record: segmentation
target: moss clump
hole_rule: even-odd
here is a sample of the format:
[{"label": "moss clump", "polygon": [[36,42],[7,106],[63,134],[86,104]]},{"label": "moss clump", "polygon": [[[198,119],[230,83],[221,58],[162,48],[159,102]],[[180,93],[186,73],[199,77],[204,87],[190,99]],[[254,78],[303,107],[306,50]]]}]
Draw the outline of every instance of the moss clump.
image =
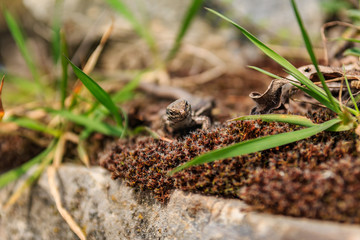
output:
[{"label": "moss clump", "polygon": [[[256,209],[273,213],[333,220],[347,222],[360,222],[360,211],[352,209],[360,209],[360,180],[359,176],[360,164],[357,159],[356,146],[356,135],[352,132],[333,133],[324,132],[305,140],[253,154],[231,158],[190,168],[170,177],[166,174],[175,167],[205,152],[231,144],[249,139],[300,129],[291,125],[278,123],[266,123],[259,121],[239,121],[215,127],[209,131],[196,130],[183,137],[171,142],[167,142],[146,138],[129,141],[118,144],[101,164],[111,172],[114,179],[121,178],[130,186],[143,190],[151,190],[159,201],[164,202],[168,199],[171,191],[176,188],[181,190],[211,195],[218,195],[223,197],[242,198]],[[319,117],[312,117],[316,122],[320,122],[331,117],[326,114]],[[348,168],[343,167],[347,164]]]}]

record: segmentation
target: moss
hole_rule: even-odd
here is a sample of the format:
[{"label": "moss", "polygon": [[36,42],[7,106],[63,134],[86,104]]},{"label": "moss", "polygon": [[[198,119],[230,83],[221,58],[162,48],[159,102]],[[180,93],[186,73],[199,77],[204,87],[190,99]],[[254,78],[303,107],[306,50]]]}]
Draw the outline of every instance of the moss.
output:
[{"label": "moss", "polygon": [[[121,178],[130,186],[143,190],[151,190],[159,201],[166,202],[172,190],[176,188],[186,191],[219,196],[243,199],[255,209],[273,213],[357,223],[360,219],[360,193],[360,161],[357,156],[356,147],[357,136],[351,131],[339,133],[324,132],[305,140],[268,150],[239,157],[230,158],[189,168],[171,177],[167,175],[168,171],[202,153],[238,142],[258,137],[296,130],[301,128],[286,124],[278,123],[266,123],[259,121],[239,121],[218,126],[208,131],[196,130],[179,139],[169,142],[148,138],[136,139],[117,145],[101,164],[111,172],[114,179]],[[311,116],[314,121],[320,122],[332,117],[328,114],[323,113]]]}]

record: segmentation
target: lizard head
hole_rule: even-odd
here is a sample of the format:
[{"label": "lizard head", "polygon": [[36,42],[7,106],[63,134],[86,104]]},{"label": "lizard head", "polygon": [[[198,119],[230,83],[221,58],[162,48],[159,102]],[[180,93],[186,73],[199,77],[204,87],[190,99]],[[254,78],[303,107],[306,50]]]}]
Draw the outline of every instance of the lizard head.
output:
[{"label": "lizard head", "polygon": [[168,105],[168,106],[166,109],[166,113],[168,120],[169,120],[177,122],[182,121],[190,117],[192,113],[191,106],[187,100],[183,99],[179,99]]}]

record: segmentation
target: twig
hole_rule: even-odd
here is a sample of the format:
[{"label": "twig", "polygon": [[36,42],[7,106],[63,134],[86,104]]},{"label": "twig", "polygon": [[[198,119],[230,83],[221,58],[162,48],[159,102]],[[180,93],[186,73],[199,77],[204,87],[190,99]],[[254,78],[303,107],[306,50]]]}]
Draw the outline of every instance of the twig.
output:
[{"label": "twig", "polygon": [[325,65],[328,66],[329,64],[329,58],[327,48],[327,38],[325,34],[325,30],[330,27],[338,25],[343,26],[354,28],[358,30],[360,30],[360,27],[349,23],[338,21],[331,21],[333,22],[329,22],[322,25],[321,30],[321,36],[323,44],[324,51],[324,55]]}]

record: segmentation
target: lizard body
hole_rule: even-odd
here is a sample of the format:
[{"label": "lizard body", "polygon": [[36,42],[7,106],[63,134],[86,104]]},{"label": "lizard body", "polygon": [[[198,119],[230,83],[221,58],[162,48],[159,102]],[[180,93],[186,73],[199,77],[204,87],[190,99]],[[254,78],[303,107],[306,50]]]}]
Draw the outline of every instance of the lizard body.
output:
[{"label": "lizard body", "polygon": [[211,124],[210,118],[211,110],[214,106],[213,102],[206,101],[202,102],[203,105],[200,104],[196,105],[194,109],[192,109],[192,105],[187,100],[183,99],[178,99],[167,106],[166,113],[164,117],[164,121],[165,129],[170,132],[173,132],[190,129],[196,126],[200,125],[204,129],[208,129]]},{"label": "lizard body", "polygon": [[173,99],[178,99],[173,102],[167,106],[165,113],[161,113],[163,126],[166,131],[171,133],[181,131],[192,129],[195,127],[200,126],[204,129],[208,129],[211,125],[211,119],[210,121],[211,112],[215,105],[215,100],[211,97],[199,97],[188,92],[178,87],[157,85],[149,83],[140,83],[138,88],[143,91],[157,96],[158,97]]}]

